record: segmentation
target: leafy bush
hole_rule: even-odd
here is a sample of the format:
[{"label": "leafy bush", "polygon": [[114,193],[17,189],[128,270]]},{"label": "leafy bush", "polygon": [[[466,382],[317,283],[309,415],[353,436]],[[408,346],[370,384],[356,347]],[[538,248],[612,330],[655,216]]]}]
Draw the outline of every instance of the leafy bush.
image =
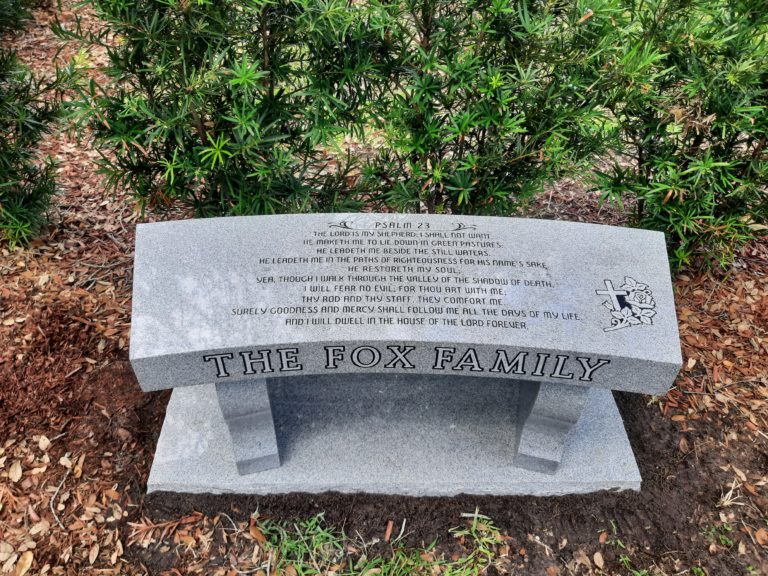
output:
[{"label": "leafy bush", "polygon": [[[429,211],[508,213],[514,202],[538,189],[542,181],[600,148],[601,121],[588,90],[598,71],[593,62],[608,42],[609,20],[588,28],[579,25],[587,9],[558,10],[537,2],[508,3],[495,0],[408,0],[402,4],[375,0],[358,4],[342,0],[141,0],[91,0],[92,5],[109,26],[100,35],[59,29],[60,35],[107,46],[115,88],[106,90],[92,84],[83,89],[77,119],[90,125],[106,150],[102,164],[112,186],[129,186],[152,208],[182,201],[203,215],[360,208],[363,200],[404,210],[418,210],[422,202]],[[340,135],[362,136],[373,131],[386,135],[387,147],[357,179],[352,172],[353,157],[341,158],[341,169],[328,169],[328,157],[317,145],[332,146]]]},{"label": "leafy bush", "polygon": [[622,51],[611,64],[612,72],[604,84],[607,104],[615,117],[622,141],[616,150],[631,161],[615,164],[612,169],[600,175],[598,186],[607,197],[620,201],[623,197],[637,198],[636,216],[641,225],[667,232],[674,266],[690,265],[697,256],[718,259],[724,266],[743,243],[764,230],[768,212],[768,158],[765,145],[768,128],[768,15],[762,0],[653,0],[628,3],[628,10],[621,15]]},{"label": "leafy bush", "polygon": [[[0,239],[4,238],[12,247],[18,242],[25,243],[36,233],[45,220],[45,213],[50,197],[55,190],[54,168],[50,160],[37,160],[35,150],[36,144],[56,114],[56,103],[46,96],[60,83],[59,78],[52,83],[44,83],[34,77],[31,72],[18,62],[14,54],[6,50],[0,50]],[[0,26],[0,30],[18,26],[25,15],[24,4],[10,0],[0,0],[0,11],[3,15]]]},{"label": "leafy bush", "polygon": [[[57,29],[60,35],[107,48],[113,85],[101,88],[92,81],[80,83],[80,98],[70,105],[75,120],[95,133],[109,187],[129,187],[152,209],[182,204],[203,215],[374,209],[505,215],[560,174],[587,166],[610,146],[621,161],[597,177],[605,199],[632,199],[639,224],[667,232],[675,265],[689,264],[697,254],[717,255],[724,261],[747,239],[760,231],[765,214],[767,13],[759,0],[600,0],[571,2],[524,0],[166,0],[88,0],[107,25],[99,32]],[[366,161],[333,149],[343,136],[364,140],[373,133],[384,145],[368,153]]]},{"label": "leafy bush", "polygon": [[110,63],[107,72],[116,83],[105,90],[92,82],[81,88],[81,98],[74,111],[79,123],[90,125],[104,150],[102,165],[110,187],[129,186],[143,202],[153,208],[182,203],[194,208],[199,215],[238,214],[355,209],[361,205],[351,192],[348,165],[335,169],[336,162],[318,148],[361,121],[354,113],[366,96],[361,78],[377,48],[370,45],[361,20],[346,0],[139,0],[92,0],[92,6],[108,26],[99,34],[58,29],[60,35],[107,47]]},{"label": "leafy bush", "polygon": [[[386,88],[375,102],[372,115],[378,128],[386,135],[388,145],[365,174],[378,180],[378,186],[387,191],[382,200],[402,210],[508,215],[519,202],[541,190],[543,183],[579,165],[603,148],[605,141],[603,113],[591,88],[600,77],[602,53],[612,47],[615,33],[609,18],[617,2],[559,3],[493,0],[406,0],[377,6],[382,13],[374,27],[393,55],[383,80]],[[589,21],[598,10],[602,17]]]},{"label": "leafy bush", "polygon": [[25,21],[30,17],[30,2],[27,0],[0,0],[0,33],[6,32],[12,30],[20,29]]}]

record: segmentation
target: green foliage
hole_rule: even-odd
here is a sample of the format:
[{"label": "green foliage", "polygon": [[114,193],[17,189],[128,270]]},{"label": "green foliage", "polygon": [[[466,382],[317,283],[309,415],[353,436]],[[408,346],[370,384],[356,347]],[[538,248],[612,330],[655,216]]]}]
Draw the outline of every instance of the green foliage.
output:
[{"label": "green foliage", "polygon": [[[603,120],[588,90],[599,74],[594,61],[610,43],[608,18],[588,27],[578,23],[587,8],[558,9],[538,2],[501,3],[491,0],[412,0],[402,3],[335,0],[93,0],[89,2],[107,25],[101,34],[57,28],[60,35],[107,47],[114,89],[84,84],[75,110],[77,121],[90,126],[105,149],[103,164],[110,186],[128,186],[151,208],[180,202],[193,206],[199,215],[358,209],[366,202],[400,209],[504,214],[548,179],[600,149]],[[330,146],[345,134],[360,138],[372,132],[385,135],[387,147],[364,167],[362,179],[353,176],[354,157],[341,158],[341,168],[332,167],[318,145]]]},{"label": "green foliage", "polygon": [[[372,2],[373,28],[393,55],[381,78],[384,86],[371,114],[378,128],[386,134],[388,145],[366,172],[385,193],[382,201],[401,210],[439,212],[507,215],[524,199],[541,190],[543,183],[575,167],[602,149],[605,141],[603,115],[591,88],[601,76],[601,53],[611,47],[615,33],[609,20],[617,2],[565,3],[488,0],[405,0],[399,3]],[[601,18],[588,20],[593,11],[601,11]]]},{"label": "green foliage", "polygon": [[734,541],[729,536],[733,529],[728,523],[720,523],[722,524],[709,526],[701,531],[703,535],[707,538],[710,543],[718,543],[723,546],[730,548],[734,545]]},{"label": "green foliage", "polygon": [[180,203],[191,207],[200,215],[272,213],[359,209],[361,205],[351,190],[350,166],[343,162],[341,167],[318,147],[360,123],[355,111],[367,95],[361,80],[376,49],[365,33],[363,20],[345,0],[92,0],[91,4],[107,26],[96,34],[56,27],[60,36],[77,38],[89,45],[105,45],[109,56],[108,72],[116,84],[105,89],[91,81],[80,85],[81,98],[71,106],[77,123],[92,127],[103,152],[102,167],[110,187],[128,186],[152,209]]},{"label": "green foliage", "polygon": [[26,243],[37,232],[45,220],[45,213],[50,197],[55,190],[54,167],[50,160],[37,160],[35,151],[36,145],[42,134],[46,132],[56,113],[56,104],[46,96],[58,82],[44,83],[35,78],[29,71],[18,62],[14,54],[0,49],[0,239],[5,239],[11,247],[18,243]]},{"label": "green foliage", "polygon": [[626,197],[637,199],[636,217],[641,225],[666,232],[674,266],[690,265],[697,256],[718,259],[724,266],[745,241],[766,230],[765,221],[768,216],[768,159],[765,146],[768,127],[768,13],[762,0],[650,0],[627,3],[627,11],[621,14],[618,23],[623,35],[622,50],[610,63],[611,74],[602,85],[607,105],[615,118],[621,139],[616,151],[625,157],[600,177],[598,185],[607,198],[620,201]]},{"label": "green foliage", "polygon": [[12,30],[20,29],[25,21],[30,18],[30,4],[29,0],[0,0],[0,33],[6,32]]},{"label": "green foliage", "polygon": [[[597,188],[609,199],[635,207],[638,224],[667,232],[675,266],[688,265],[700,254],[726,262],[745,241],[766,229],[766,91],[768,87],[768,14],[760,0],[601,0],[572,2],[528,0],[124,0],[86,0],[106,23],[99,33],[56,27],[60,36],[107,49],[112,85],[102,87],[82,75],[78,98],[69,105],[77,125],[94,131],[109,187],[128,187],[152,210],[182,204],[204,215],[372,209],[507,215],[550,180],[591,164],[598,155],[613,149],[616,165],[597,175]],[[360,158],[342,153],[336,144],[348,135],[364,143],[371,135],[384,144]]]}]

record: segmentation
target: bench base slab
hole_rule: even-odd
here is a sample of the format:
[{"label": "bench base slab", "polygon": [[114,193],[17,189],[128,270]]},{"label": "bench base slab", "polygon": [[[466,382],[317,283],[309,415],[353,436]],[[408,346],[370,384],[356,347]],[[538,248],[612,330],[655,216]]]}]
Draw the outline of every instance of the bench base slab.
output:
[{"label": "bench base slab", "polygon": [[519,387],[513,382],[482,382],[454,377],[440,381],[426,377],[360,377],[342,385],[325,376],[309,379],[283,379],[270,385],[270,396],[282,463],[281,467],[247,475],[238,475],[230,437],[213,385],[176,388],[171,396],[148,482],[148,492],[274,494],[298,492],[317,493],[329,491],[398,494],[420,496],[448,496],[460,494],[521,495],[556,495],[611,490],[640,489],[640,475],[620,416],[610,391],[591,388],[583,414],[567,439],[563,460],[555,475],[536,472],[513,466]]}]

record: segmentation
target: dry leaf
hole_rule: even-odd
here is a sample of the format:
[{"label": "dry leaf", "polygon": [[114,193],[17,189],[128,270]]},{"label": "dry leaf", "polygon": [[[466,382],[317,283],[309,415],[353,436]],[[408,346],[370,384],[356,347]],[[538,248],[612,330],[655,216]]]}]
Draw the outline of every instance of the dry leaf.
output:
[{"label": "dry leaf", "polygon": [[390,540],[394,524],[392,520],[388,520],[385,532],[384,538],[384,542],[389,542]]},{"label": "dry leaf", "polygon": [[4,540],[0,541],[0,562],[4,562],[10,558],[14,552],[14,548],[9,543]]},{"label": "dry leaf", "polygon": [[38,441],[38,446],[41,451],[45,452],[50,447],[51,443],[49,439],[44,435],[41,435]]},{"label": "dry leaf", "polygon": [[16,459],[12,464],[9,471],[8,476],[11,481],[15,483],[19,481],[22,475],[22,468],[20,462]]},{"label": "dry leaf", "polygon": [[604,567],[604,560],[601,553],[598,551],[593,555],[593,559],[596,566],[601,569]]},{"label": "dry leaf", "polygon": [[33,561],[33,555],[32,551],[25,551],[21,556],[16,565],[15,572],[15,576],[24,576],[28,572],[32,565]]},{"label": "dry leaf", "polygon": [[580,549],[573,553],[573,558],[580,564],[584,565],[586,567],[591,569],[592,565],[590,560],[586,553]]},{"label": "dry leaf", "polygon": [[88,557],[89,562],[91,565],[94,563],[98,556],[99,550],[99,544],[97,543],[91,547]]},{"label": "dry leaf", "polygon": [[760,545],[764,547],[768,547],[768,531],[764,528],[759,528],[755,533],[755,539]]},{"label": "dry leaf", "polygon": [[262,544],[266,542],[266,538],[260,530],[255,524],[251,524],[249,531],[250,535],[256,540]]}]

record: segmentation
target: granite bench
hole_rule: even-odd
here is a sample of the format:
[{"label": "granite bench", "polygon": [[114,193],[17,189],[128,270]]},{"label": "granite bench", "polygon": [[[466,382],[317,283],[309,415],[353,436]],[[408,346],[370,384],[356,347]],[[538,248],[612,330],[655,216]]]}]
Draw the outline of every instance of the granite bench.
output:
[{"label": "granite bench", "polygon": [[410,377],[441,383],[471,376],[477,387],[491,381],[517,387],[516,428],[509,452],[515,466],[547,474],[556,473],[568,439],[594,388],[660,395],[667,391],[682,364],[676,318],[663,234],[653,232],[597,225],[507,218],[377,214],[321,214],[222,218],[142,224],[137,227],[134,273],[130,360],[143,391],[214,384],[239,474],[248,475],[280,466],[279,444],[273,422],[269,388],[302,377],[309,388],[316,377],[347,384],[360,374],[395,379],[407,386]]}]

